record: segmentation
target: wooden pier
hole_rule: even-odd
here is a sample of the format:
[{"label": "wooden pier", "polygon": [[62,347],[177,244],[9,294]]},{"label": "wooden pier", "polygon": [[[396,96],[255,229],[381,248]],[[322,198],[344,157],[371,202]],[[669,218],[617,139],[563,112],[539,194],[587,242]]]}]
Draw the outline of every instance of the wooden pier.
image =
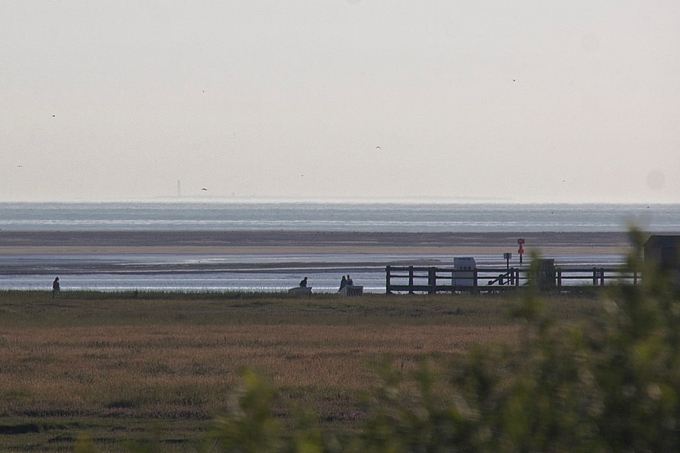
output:
[{"label": "wooden pier", "polygon": [[455,270],[451,268],[404,266],[386,266],[386,293],[390,294],[399,292],[412,294],[417,293],[435,294],[445,292],[497,292],[511,290],[527,285],[533,278],[541,288],[562,290],[582,286],[603,286],[607,284],[620,283],[637,284],[640,278],[639,274],[628,271],[621,267],[569,267],[540,270],[532,275],[531,267],[511,268],[481,267],[471,270]]}]

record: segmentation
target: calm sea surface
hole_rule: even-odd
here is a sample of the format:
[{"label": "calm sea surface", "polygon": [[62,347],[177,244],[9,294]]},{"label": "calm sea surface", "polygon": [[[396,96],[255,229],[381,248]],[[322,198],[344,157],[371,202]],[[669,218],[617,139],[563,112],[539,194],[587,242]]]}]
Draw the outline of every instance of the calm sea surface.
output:
[{"label": "calm sea surface", "polygon": [[[143,230],[288,230],[386,232],[526,232],[563,231],[607,232],[626,231],[631,223],[648,232],[680,232],[680,205],[562,204],[523,205],[519,204],[426,204],[260,203],[155,202],[151,203],[0,203],[0,230],[68,231]],[[315,292],[335,292],[342,274],[351,273],[355,282],[364,286],[367,292],[384,292],[384,264],[425,260],[444,266],[452,265],[452,256],[382,255],[249,255],[227,256],[203,255],[140,255],[0,255],[0,289],[49,289],[55,276],[59,275],[63,290],[144,291],[282,291],[296,284],[303,276],[307,276]],[[188,265],[205,262],[230,264],[230,271],[194,272],[147,272],[138,270],[149,264]],[[622,263],[624,257],[616,255],[564,255],[553,257],[561,265],[594,265],[603,266]],[[501,256],[476,256],[479,265],[500,266],[504,264]],[[267,263],[268,270],[254,270],[245,264]],[[96,271],[103,264],[107,264],[107,273]],[[243,269],[234,268],[234,264],[244,264]]]},{"label": "calm sea surface", "polygon": [[303,230],[326,231],[399,232],[490,232],[589,231],[594,232],[625,231],[632,222],[646,231],[680,231],[680,205],[604,204],[430,204],[266,203],[226,203],[152,202],[140,203],[0,203],[0,230]]}]

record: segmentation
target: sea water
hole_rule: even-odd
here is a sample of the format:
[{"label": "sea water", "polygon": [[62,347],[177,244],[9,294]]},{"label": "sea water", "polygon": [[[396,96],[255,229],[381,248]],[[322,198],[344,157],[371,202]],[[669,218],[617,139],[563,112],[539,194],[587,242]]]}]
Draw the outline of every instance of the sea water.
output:
[{"label": "sea water", "polygon": [[[680,205],[558,204],[529,205],[417,203],[292,203],[176,202],[148,202],[144,203],[0,203],[0,230],[69,231],[157,230],[220,231],[248,230],[398,232],[623,232],[633,224],[649,232],[680,232]],[[98,254],[91,255],[0,255],[0,289],[50,289],[53,277],[59,275],[63,290],[142,291],[284,291],[306,275],[315,292],[336,292],[341,275],[351,274],[356,284],[363,285],[366,292],[385,292],[385,265],[396,262],[428,262],[432,265],[450,266],[451,256],[314,254],[266,255],[116,255]],[[623,263],[624,257],[616,255],[563,255],[552,257],[562,265],[610,266]],[[191,272],[147,270],[150,265],[188,265],[211,262],[211,269]],[[500,256],[483,255],[475,257],[480,265],[503,266]],[[253,269],[251,264],[268,264],[267,269]],[[26,272],[18,273],[11,270],[20,267]],[[219,270],[222,263],[229,270]],[[302,268],[298,263],[310,263]]]},{"label": "sea water", "polygon": [[300,203],[190,202],[163,202],[123,203],[0,203],[0,230],[95,230],[224,230],[285,230],[383,232],[535,232],[551,231],[572,232],[600,232],[625,231],[632,223],[647,232],[678,231],[680,227],[680,204],[495,204],[409,203]]}]

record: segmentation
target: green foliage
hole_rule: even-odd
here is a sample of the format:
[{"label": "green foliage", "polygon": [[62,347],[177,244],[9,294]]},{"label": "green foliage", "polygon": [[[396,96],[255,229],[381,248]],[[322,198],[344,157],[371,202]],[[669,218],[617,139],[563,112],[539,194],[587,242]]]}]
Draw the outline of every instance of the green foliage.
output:
[{"label": "green foliage", "polygon": [[374,452],[441,452],[468,451],[472,436],[474,419],[464,401],[456,400],[452,394],[443,389],[437,389],[437,383],[441,378],[432,370],[427,362],[423,362],[414,377],[416,388],[414,394],[403,390],[403,376],[386,363],[382,364],[380,373],[383,379],[383,385],[375,392],[365,429],[363,451]]},{"label": "green foliage", "polygon": [[235,396],[227,414],[216,419],[208,436],[212,451],[235,453],[264,453],[281,451],[281,440],[282,428],[281,423],[272,416],[271,409],[276,393],[272,384],[255,374],[252,370],[246,369],[242,374],[244,389]]},{"label": "green foliage", "polygon": [[78,438],[76,442],[76,453],[95,453],[96,451],[94,444],[91,439],[81,435]]}]

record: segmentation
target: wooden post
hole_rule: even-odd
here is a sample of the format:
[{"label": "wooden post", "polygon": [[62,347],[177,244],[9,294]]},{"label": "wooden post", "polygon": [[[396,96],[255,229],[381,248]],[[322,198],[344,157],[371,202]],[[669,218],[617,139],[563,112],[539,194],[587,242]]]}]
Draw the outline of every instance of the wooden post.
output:
[{"label": "wooden post", "polygon": [[600,285],[603,286],[605,285],[605,272],[604,268],[600,268]]},{"label": "wooden post", "polygon": [[473,271],[473,290],[475,293],[478,292],[478,270],[475,268]]},{"label": "wooden post", "polygon": [[428,270],[428,282],[429,288],[428,293],[431,294],[436,294],[436,268],[431,266]]},{"label": "wooden post", "polygon": [[562,270],[563,269],[559,268],[557,270],[557,284],[558,288],[561,288],[562,286]]},{"label": "wooden post", "polygon": [[593,267],[593,286],[597,286],[598,282],[597,275],[597,268],[595,267]]},{"label": "wooden post", "polygon": [[391,266],[388,265],[386,268],[386,293],[387,295],[391,294]]},{"label": "wooden post", "polygon": [[414,294],[414,287],[413,289],[414,283],[414,271],[413,266],[409,266],[409,294]]},{"label": "wooden post", "polygon": [[520,286],[520,271],[519,269],[515,269],[515,285],[516,287]]},{"label": "wooden post", "polygon": [[637,273],[635,270],[633,273],[633,284],[636,285],[637,285]]}]

